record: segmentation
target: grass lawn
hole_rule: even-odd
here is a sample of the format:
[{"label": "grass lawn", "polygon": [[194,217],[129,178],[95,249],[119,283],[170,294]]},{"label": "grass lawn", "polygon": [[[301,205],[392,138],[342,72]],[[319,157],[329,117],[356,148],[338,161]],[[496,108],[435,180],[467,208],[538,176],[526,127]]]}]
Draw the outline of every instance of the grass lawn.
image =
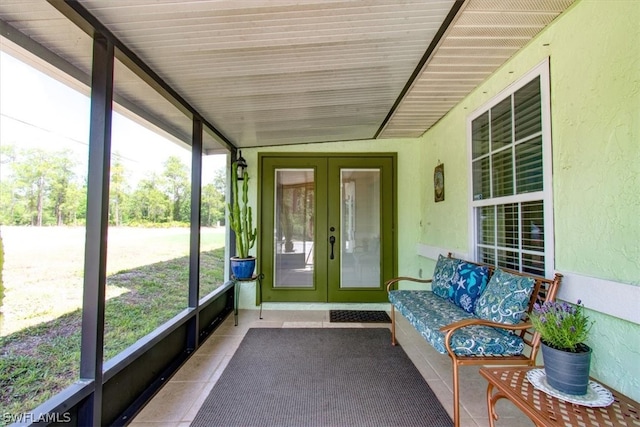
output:
[{"label": "grass lawn", "polygon": [[[83,282],[85,233],[84,227],[11,227],[3,226],[2,231],[5,253],[5,262],[3,276],[6,290],[0,326],[0,337],[43,322],[50,321],[81,307]],[[189,228],[152,228],[110,227],[108,231],[107,275],[185,256],[189,253]],[[225,246],[225,236],[223,228],[203,228],[201,232],[201,251],[207,251]],[[125,287],[110,283],[106,290],[108,300],[127,291]]]},{"label": "grass lawn", "polygon": [[[24,280],[29,286],[17,286],[7,279],[7,295],[3,310],[30,310],[35,316],[23,312],[16,319],[27,319],[23,322],[13,320],[12,324],[33,324],[25,328],[7,333],[3,330],[0,342],[0,413],[21,413],[32,409],[78,379],[80,352],[81,301],[69,299],[62,311],[57,305],[56,292],[66,292],[66,296],[81,295],[82,274],[74,270],[72,259],[77,256],[68,240],[63,240],[56,251],[54,242],[49,240],[40,245],[33,241],[29,242],[35,251],[47,252],[39,257],[29,257],[32,264],[21,258]],[[105,316],[105,360],[110,359],[186,307],[188,282],[188,230],[136,229],[113,233],[109,230],[108,293]],[[224,233],[203,234],[201,260],[201,296],[204,296],[223,283],[224,253]],[[21,277],[15,273],[16,263],[10,264],[12,245],[3,226],[3,237],[7,254],[5,267],[11,267],[11,278]],[[10,305],[19,296],[21,309]],[[32,294],[39,290],[50,297]],[[58,228],[51,235],[63,231]],[[56,315],[57,310],[65,313]]]}]

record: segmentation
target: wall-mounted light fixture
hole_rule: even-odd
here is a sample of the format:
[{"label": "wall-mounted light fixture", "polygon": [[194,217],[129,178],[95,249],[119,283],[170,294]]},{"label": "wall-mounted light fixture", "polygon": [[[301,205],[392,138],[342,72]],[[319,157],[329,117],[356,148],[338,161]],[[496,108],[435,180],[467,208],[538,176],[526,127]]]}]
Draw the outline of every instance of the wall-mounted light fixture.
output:
[{"label": "wall-mounted light fixture", "polygon": [[237,176],[239,181],[244,179],[244,173],[247,167],[248,167],[246,161],[246,160],[242,157],[240,149],[238,152],[238,157],[236,161],[237,163]]}]

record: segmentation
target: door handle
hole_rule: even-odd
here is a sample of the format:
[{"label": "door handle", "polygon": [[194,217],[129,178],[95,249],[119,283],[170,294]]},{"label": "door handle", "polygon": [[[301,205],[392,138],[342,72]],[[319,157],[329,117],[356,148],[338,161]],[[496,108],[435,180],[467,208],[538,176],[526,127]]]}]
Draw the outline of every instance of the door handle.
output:
[{"label": "door handle", "polygon": [[334,258],[334,246],[336,239],[333,235],[331,237],[330,235],[329,241],[331,245],[331,249],[330,258],[332,261]]}]

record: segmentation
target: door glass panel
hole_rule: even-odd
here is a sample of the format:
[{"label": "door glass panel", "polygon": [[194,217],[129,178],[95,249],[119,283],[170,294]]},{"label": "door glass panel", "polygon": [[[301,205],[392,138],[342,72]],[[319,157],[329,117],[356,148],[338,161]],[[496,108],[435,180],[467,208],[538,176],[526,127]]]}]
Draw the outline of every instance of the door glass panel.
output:
[{"label": "door glass panel", "polygon": [[341,266],[341,288],[380,287],[380,169],[341,169]]},{"label": "door glass panel", "polygon": [[315,199],[315,176],[313,169],[276,169],[275,183],[274,242],[274,287],[312,288],[314,284],[314,244],[315,228],[314,221]]}]

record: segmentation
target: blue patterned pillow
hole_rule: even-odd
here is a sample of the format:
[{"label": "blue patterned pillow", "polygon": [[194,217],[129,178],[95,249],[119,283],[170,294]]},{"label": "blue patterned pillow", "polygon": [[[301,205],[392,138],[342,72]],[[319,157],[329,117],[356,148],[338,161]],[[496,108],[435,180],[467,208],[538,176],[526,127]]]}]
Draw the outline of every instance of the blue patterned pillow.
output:
[{"label": "blue patterned pillow", "polygon": [[516,275],[511,274],[500,269],[496,269],[485,290],[476,301],[475,313],[479,318],[501,323],[513,324],[517,324],[521,319],[528,306],[528,303],[534,287],[535,282],[533,278]]},{"label": "blue patterned pillow", "polygon": [[489,276],[489,268],[485,266],[480,266],[465,262],[460,262],[457,267],[456,272],[452,281],[452,295],[448,298],[458,306],[469,313],[474,313],[476,299],[482,294],[487,284]]},{"label": "blue patterned pillow", "polygon": [[445,257],[440,254],[434,271],[432,285],[432,292],[437,295],[443,298],[449,298],[453,291],[452,284],[452,280],[456,272],[457,267],[460,262],[460,259]]}]

